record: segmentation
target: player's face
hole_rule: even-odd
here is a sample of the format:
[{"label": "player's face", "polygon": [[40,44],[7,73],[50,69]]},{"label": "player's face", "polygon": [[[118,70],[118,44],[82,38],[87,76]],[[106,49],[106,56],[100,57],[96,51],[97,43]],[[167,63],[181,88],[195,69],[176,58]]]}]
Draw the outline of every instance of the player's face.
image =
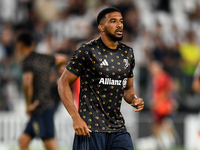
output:
[{"label": "player's face", "polygon": [[114,41],[118,41],[122,40],[123,36],[123,19],[121,13],[117,12],[112,12],[107,14],[106,14],[105,18],[105,22],[104,26],[105,30],[105,34],[109,37]]}]

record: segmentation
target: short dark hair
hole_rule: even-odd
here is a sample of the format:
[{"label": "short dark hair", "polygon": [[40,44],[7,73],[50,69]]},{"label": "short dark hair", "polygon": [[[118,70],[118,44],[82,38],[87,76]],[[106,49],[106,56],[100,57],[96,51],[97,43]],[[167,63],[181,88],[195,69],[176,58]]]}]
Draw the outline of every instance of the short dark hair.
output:
[{"label": "short dark hair", "polygon": [[31,34],[32,33],[30,33],[26,31],[21,31],[23,32],[18,33],[16,40],[16,42],[20,42],[26,46],[29,47],[33,44],[31,43],[35,41],[34,40]]},{"label": "short dark hair", "polygon": [[107,8],[106,8],[100,11],[97,17],[97,23],[99,26],[100,21],[104,18],[106,14],[113,12],[117,12],[121,13],[121,11],[117,8],[113,7],[109,7]]}]

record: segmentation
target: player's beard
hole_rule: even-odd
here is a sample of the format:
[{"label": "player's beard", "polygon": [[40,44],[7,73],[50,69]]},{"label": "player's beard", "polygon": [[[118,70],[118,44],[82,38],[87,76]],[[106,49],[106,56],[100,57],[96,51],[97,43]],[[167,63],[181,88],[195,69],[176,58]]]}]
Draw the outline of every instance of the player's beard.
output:
[{"label": "player's beard", "polygon": [[108,28],[105,28],[105,32],[108,37],[109,37],[114,41],[121,41],[123,38],[123,34],[121,37],[117,37],[108,30],[106,29]]}]

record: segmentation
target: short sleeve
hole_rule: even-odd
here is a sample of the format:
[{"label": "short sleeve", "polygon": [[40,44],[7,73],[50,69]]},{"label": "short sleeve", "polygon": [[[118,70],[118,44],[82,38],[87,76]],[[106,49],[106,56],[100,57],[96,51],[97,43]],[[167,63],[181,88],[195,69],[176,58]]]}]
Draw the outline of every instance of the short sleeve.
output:
[{"label": "short sleeve", "polygon": [[72,73],[77,76],[81,76],[85,70],[85,69],[87,62],[87,56],[85,55],[88,55],[88,51],[86,49],[87,45],[83,44],[85,45],[83,45],[76,50],[73,56],[68,64],[66,68]]},{"label": "short sleeve", "polygon": [[22,71],[23,73],[28,72],[33,72],[33,70],[32,63],[29,61],[24,61],[22,65]]},{"label": "short sleeve", "polygon": [[47,55],[48,57],[48,62],[49,62],[51,66],[55,65],[55,57],[51,55]]},{"label": "short sleeve", "polygon": [[133,51],[133,49],[129,48],[131,49],[128,49],[132,51],[130,55],[131,56],[129,56],[131,61],[130,62],[130,70],[128,76],[128,78],[132,78],[134,75],[133,76],[133,72],[135,65],[135,59]]}]

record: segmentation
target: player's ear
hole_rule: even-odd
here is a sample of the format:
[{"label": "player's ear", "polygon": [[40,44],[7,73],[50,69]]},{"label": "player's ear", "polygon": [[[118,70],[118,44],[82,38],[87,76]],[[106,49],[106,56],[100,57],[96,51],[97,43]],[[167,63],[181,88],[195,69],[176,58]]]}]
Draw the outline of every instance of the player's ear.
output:
[{"label": "player's ear", "polygon": [[99,23],[98,28],[101,32],[105,32],[103,31],[105,30],[103,25],[101,23],[100,25]]}]

